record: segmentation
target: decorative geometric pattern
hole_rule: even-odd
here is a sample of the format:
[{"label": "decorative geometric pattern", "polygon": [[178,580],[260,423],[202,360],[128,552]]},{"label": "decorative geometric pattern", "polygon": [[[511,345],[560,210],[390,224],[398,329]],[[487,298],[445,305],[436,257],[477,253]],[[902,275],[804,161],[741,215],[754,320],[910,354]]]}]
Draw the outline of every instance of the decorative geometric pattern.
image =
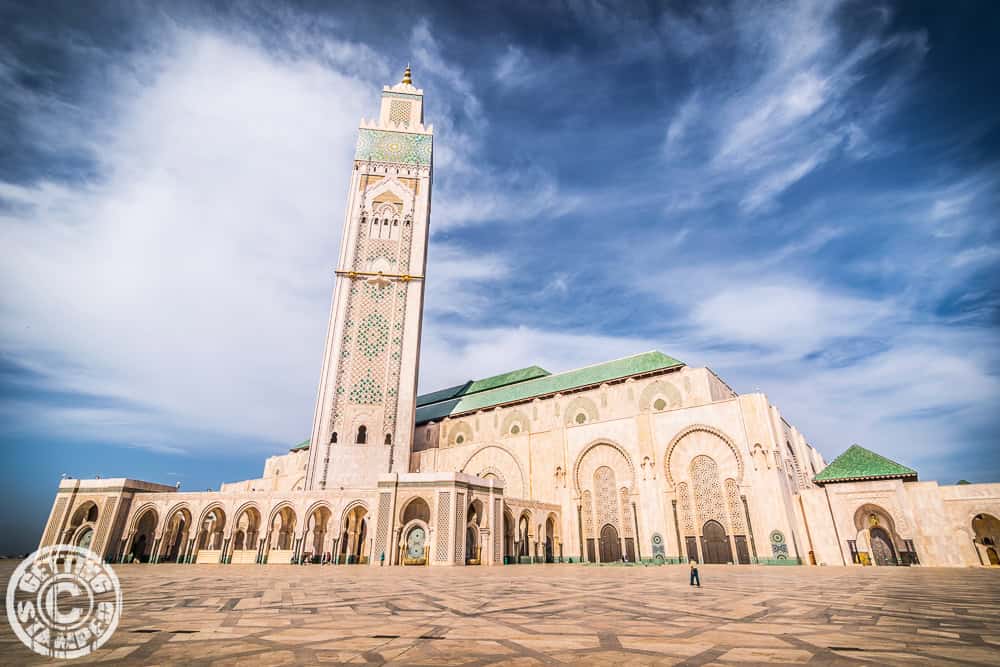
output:
[{"label": "decorative geometric pattern", "polygon": [[367,129],[360,129],[355,157],[355,160],[366,161],[386,162],[400,164],[431,165],[432,136],[430,135]]},{"label": "decorative geometric pattern", "polygon": [[599,416],[598,410],[596,404],[589,397],[583,396],[576,396],[564,407],[565,423],[570,426],[578,425],[597,420]]},{"label": "decorative geometric pattern", "polygon": [[725,488],[727,501],[727,505],[734,534],[746,534],[746,532],[738,486],[735,480],[731,478],[727,478],[725,482]]},{"label": "decorative geometric pattern", "polygon": [[[370,360],[385,350],[389,337],[389,325],[386,319],[378,312],[369,314],[362,322],[359,328],[357,343],[359,349],[364,356]],[[370,289],[371,293],[365,295],[379,302],[390,290],[386,287],[378,288],[366,285],[366,293]]]},{"label": "decorative geometric pattern", "polygon": [[633,526],[632,509],[629,497],[628,489],[622,487],[620,490],[620,495],[622,511],[622,519],[623,523],[622,530],[624,537],[633,537]]},{"label": "decorative geometric pattern", "polygon": [[[668,408],[674,408],[682,406],[682,397],[680,392],[672,383],[661,380],[656,380],[647,385],[640,395],[639,400],[639,409],[644,412],[649,411],[651,407],[656,410],[662,410]],[[662,406],[657,404],[657,402],[662,402]]]},{"label": "decorative geometric pattern", "polygon": [[96,536],[92,544],[92,549],[102,549],[104,545],[104,540],[113,514],[113,510],[117,497],[110,497],[105,500],[104,507],[100,514],[98,528],[96,532]]},{"label": "decorative geometric pattern", "polygon": [[704,455],[699,455],[692,460],[690,471],[698,520],[701,525],[710,520],[716,520],[724,526],[728,524],[723,506],[721,485],[717,465],[713,459]]},{"label": "decorative geometric pattern", "polygon": [[717,428],[703,424],[694,424],[685,428],[675,436],[668,446],[663,461],[666,478],[669,486],[675,485],[679,480],[675,479],[671,468],[674,451],[687,437],[700,433],[710,434],[725,443],[732,453],[738,467],[736,478],[738,482],[743,478],[744,466],[741,454],[733,442],[727,435]]},{"label": "decorative geometric pattern", "polygon": [[450,507],[450,492],[439,492],[437,503],[437,519],[435,528],[436,532],[435,559],[438,561],[447,561],[449,557],[449,531],[450,527],[449,523]]},{"label": "decorative geometric pattern", "polygon": [[681,517],[685,536],[693,536],[696,534],[690,497],[688,490],[688,485],[685,481],[677,485],[677,494],[679,502]]},{"label": "decorative geometric pattern", "polygon": [[651,538],[652,550],[654,559],[656,556],[665,557],[665,546],[663,538],[659,533],[654,533]]},{"label": "decorative geometric pattern", "polygon": [[[116,633],[95,653],[77,663],[155,665],[186,664],[240,665],[340,664],[441,665],[713,665],[792,664],[837,665],[934,664],[995,665],[1000,621],[1000,578],[995,570],[972,568],[844,568],[712,566],[701,570],[702,589],[690,588],[685,565],[641,568],[570,565],[487,568],[397,568],[389,576],[380,568],[345,566],[115,565],[127,607]],[[6,664],[31,665],[53,664],[22,645],[5,620],[0,625],[0,652]],[[8,581],[17,561],[0,562],[0,580]]]},{"label": "decorative geometric pattern", "polygon": [[414,93],[407,93],[395,91],[382,91],[382,98],[410,100],[422,100],[422,95]]},{"label": "decorative geometric pattern", "polygon": [[372,377],[370,369],[366,375],[354,385],[350,393],[350,399],[353,403],[360,404],[374,404],[381,403],[383,396],[381,389]]},{"label": "decorative geometric pattern", "polygon": [[618,512],[618,506],[614,473],[610,467],[602,466],[595,471],[595,495],[597,518],[597,524],[602,527],[608,523],[619,529]]},{"label": "decorative geometric pattern", "polygon": [[397,100],[390,101],[390,115],[389,119],[392,124],[401,124],[405,127],[408,127],[412,106],[412,102]]},{"label": "decorative geometric pattern", "polygon": [[788,558],[788,546],[782,532],[778,530],[775,530],[770,533],[770,541],[772,552],[772,557],[779,560],[783,560]]},{"label": "decorative geometric pattern", "polygon": [[42,542],[43,546],[47,546],[53,544],[56,538],[56,534],[58,530],[58,525],[65,511],[67,500],[65,497],[59,497],[56,501],[52,514],[52,518],[46,531]]},{"label": "decorative geometric pattern", "polygon": [[591,492],[588,490],[582,493],[581,502],[581,507],[584,537],[587,538],[594,538],[594,530],[593,509]]},{"label": "decorative geometric pattern", "polygon": [[380,558],[381,554],[385,552],[388,539],[390,517],[391,493],[384,492],[379,494],[378,517],[374,546],[371,555],[372,558]]},{"label": "decorative geometric pattern", "polygon": [[466,510],[465,503],[465,493],[456,493],[455,531],[454,562],[458,563],[463,562],[465,530],[464,531]]},{"label": "decorative geometric pattern", "polygon": [[502,556],[502,541],[503,537],[502,522],[502,500],[497,497],[494,501],[494,516],[491,525],[492,534],[494,539],[494,551],[493,558],[495,563],[500,563]]},{"label": "decorative geometric pattern", "polygon": [[[383,422],[384,429],[387,433],[395,431],[398,402],[398,388],[402,359],[402,338],[403,326],[405,321],[408,290],[407,283],[397,283],[394,288],[393,336],[390,347],[392,351],[389,355],[387,381],[389,388],[387,392]],[[398,246],[399,259],[398,264],[402,273],[408,273],[410,266],[410,256],[412,233],[412,226],[410,218],[406,216],[401,232],[401,236]]]}]

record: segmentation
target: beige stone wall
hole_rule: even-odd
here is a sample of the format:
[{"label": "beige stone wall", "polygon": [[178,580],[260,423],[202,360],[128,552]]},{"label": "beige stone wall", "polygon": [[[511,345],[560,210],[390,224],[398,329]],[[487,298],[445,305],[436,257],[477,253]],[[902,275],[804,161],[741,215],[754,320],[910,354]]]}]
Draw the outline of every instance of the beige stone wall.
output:
[{"label": "beige stone wall", "polygon": [[303,490],[309,454],[307,449],[267,458],[265,462],[262,478],[223,483],[220,488],[221,493],[253,492],[260,491],[282,491]]},{"label": "beige stone wall", "polygon": [[859,550],[868,550],[864,519],[871,513],[884,514],[889,520],[882,527],[890,533],[897,551],[905,549],[903,539],[912,541],[921,564],[937,566],[978,566],[989,561],[980,561],[978,552],[983,546],[974,544],[972,520],[976,515],[985,513],[1000,517],[1000,484],[975,484],[956,486],[941,486],[934,482],[904,482],[900,480],[874,480],[868,481],[832,484],[802,494],[810,523],[824,528],[812,531],[818,543],[818,560],[828,564],[852,563],[847,541],[856,540]]},{"label": "beige stone wall", "polygon": [[[698,455],[710,457],[718,467],[722,509],[710,511],[725,520],[726,533],[751,535],[759,558],[771,558],[768,534],[777,529],[788,538],[790,556],[808,552],[806,525],[794,503],[799,488],[811,488],[812,466],[824,461],[796,430],[787,425],[762,393],[738,397],[708,369],[685,368],[676,371],[471,414],[418,426],[410,471],[457,471],[503,479],[508,500],[518,498],[557,504],[561,509],[560,533],[568,556],[580,557],[581,544],[579,507],[587,502],[594,512],[593,480],[579,478],[580,467],[595,445],[603,444],[622,452],[614,470],[616,484],[627,486],[626,501],[619,497],[618,508],[634,504],[638,533],[635,538],[639,555],[650,557],[653,533],[662,536],[668,557],[684,553],[677,537],[679,527],[682,539],[690,527],[674,525],[673,506],[680,498],[678,484],[690,484],[691,463]],[[701,519],[691,499],[693,534],[700,537]],[[617,525],[624,533],[624,515],[619,515]],[[744,496],[750,511],[749,524],[743,506]]]},{"label": "beige stone wall", "polygon": [[125,519],[134,502],[135,495],[146,492],[171,493],[175,488],[122,478],[85,480],[67,479],[61,481],[47,522],[38,547],[50,546],[56,544],[69,544],[86,547],[102,556],[108,557],[114,551],[125,525]]}]

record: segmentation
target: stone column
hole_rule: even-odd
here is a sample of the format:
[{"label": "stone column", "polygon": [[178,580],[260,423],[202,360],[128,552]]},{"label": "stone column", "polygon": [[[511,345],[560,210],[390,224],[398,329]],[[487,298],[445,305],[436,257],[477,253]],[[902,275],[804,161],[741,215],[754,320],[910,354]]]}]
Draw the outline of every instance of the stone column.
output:
[{"label": "stone column", "polygon": [[152,542],[149,553],[149,563],[154,564],[158,562],[160,546],[162,541],[162,537],[157,537],[154,532],[152,538]]},{"label": "stone column", "polygon": [[126,538],[124,541],[124,547],[121,554],[119,562],[124,564],[126,555],[130,550],[132,546],[136,533],[136,531],[132,531]]}]

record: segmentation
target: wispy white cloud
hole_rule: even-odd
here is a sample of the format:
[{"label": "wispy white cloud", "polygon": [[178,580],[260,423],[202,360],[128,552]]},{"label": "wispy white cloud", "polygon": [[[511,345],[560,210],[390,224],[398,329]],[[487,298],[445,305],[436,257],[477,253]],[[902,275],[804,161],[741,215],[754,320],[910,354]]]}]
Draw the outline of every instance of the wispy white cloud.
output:
[{"label": "wispy white cloud", "polygon": [[[731,14],[717,13],[692,19],[674,17],[666,19],[665,31],[680,25],[681,35],[700,35],[686,40],[690,48],[704,56],[724,39],[732,57],[731,77],[719,80],[717,67],[704,68],[687,103],[667,123],[668,146],[676,146],[684,136],[696,99],[700,144],[712,147],[707,152],[667,151],[670,180],[680,176],[689,192],[687,200],[706,207],[728,198],[736,199],[745,215],[771,209],[786,191],[837,155],[860,160],[871,154],[870,131],[906,97],[906,87],[927,51],[926,40],[919,35],[887,34],[888,16],[873,12],[867,31],[853,41],[840,31],[837,12],[840,2],[757,5],[738,3]],[[875,82],[865,68],[874,58],[892,54],[900,64]]]},{"label": "wispy white cloud", "polygon": [[[485,151],[483,145],[489,129],[489,117],[484,111],[475,85],[460,64],[444,56],[441,46],[426,21],[420,21],[412,28],[411,43],[417,69],[414,74],[435,83],[436,94],[429,103],[435,111],[434,121],[437,140],[435,146],[435,164],[438,175],[435,185],[435,212],[431,233],[502,219],[506,223],[529,220],[542,215],[553,217],[564,215],[582,204],[583,195],[565,192],[555,174],[537,163],[520,164],[515,171],[484,162]],[[525,57],[519,50],[509,51],[497,69],[514,68],[516,59]]]},{"label": "wispy white cloud", "polygon": [[951,266],[957,268],[969,267],[984,264],[991,263],[995,266],[1000,260],[1000,246],[993,245],[966,249],[960,252],[952,258]]},{"label": "wispy white cloud", "polygon": [[476,319],[491,308],[490,286],[506,278],[510,269],[506,258],[499,254],[479,251],[453,243],[436,240],[429,248],[429,272],[425,305],[425,312],[429,320],[445,315],[458,315],[468,319]]},{"label": "wispy white cloud", "polygon": [[497,61],[494,71],[494,77],[498,83],[506,88],[515,88],[526,84],[533,78],[536,71],[535,64],[529,61],[520,47],[509,45]]},{"label": "wispy white cloud", "polygon": [[[92,433],[104,423],[106,438],[159,449],[166,446],[153,434],[172,425],[281,441],[295,440],[309,425],[313,378],[319,359],[341,217],[328,183],[347,182],[357,120],[369,110],[372,84],[312,60],[278,58],[251,43],[216,34],[179,29],[162,33],[162,50],[148,53],[109,74],[109,88],[102,91],[102,108],[116,112],[106,117],[100,148],[92,153],[98,177],[75,183],[0,184],[0,197],[10,204],[0,215],[0,240],[8,257],[0,269],[3,347],[21,359],[69,359],[75,372],[58,376],[61,388],[130,401],[143,409],[127,415],[117,410],[60,411],[45,418]],[[76,135],[62,115],[49,115],[47,121]]]},{"label": "wispy white cloud", "polygon": [[836,338],[860,335],[870,331],[875,324],[885,320],[892,311],[887,305],[864,299],[846,296],[811,286],[788,281],[777,284],[749,284],[733,285],[707,297],[693,306],[692,313],[695,322],[708,336],[735,343],[744,343],[778,350],[791,357],[802,355],[820,348]]},{"label": "wispy white cloud", "polygon": [[683,142],[692,125],[696,123],[701,110],[701,106],[697,94],[688,98],[680,107],[669,123],[666,136],[666,150],[670,152],[683,150]]}]

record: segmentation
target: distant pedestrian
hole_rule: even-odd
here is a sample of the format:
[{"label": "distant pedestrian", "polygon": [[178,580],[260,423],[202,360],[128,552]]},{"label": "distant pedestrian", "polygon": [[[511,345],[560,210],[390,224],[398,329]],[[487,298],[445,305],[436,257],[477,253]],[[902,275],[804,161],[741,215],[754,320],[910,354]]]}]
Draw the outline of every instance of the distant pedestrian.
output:
[{"label": "distant pedestrian", "polygon": [[700,587],[700,581],[699,574],[697,566],[697,561],[691,558],[690,563],[690,585]]},{"label": "distant pedestrian", "polygon": [[380,559],[380,566],[384,567],[385,555],[384,550],[381,554]]}]

